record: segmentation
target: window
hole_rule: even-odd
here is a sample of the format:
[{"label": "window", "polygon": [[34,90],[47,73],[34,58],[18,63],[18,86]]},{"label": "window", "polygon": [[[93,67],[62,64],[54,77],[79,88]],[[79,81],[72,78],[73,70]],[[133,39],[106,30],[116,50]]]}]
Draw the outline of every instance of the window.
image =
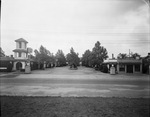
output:
[{"label": "window", "polygon": [[21,57],[21,53],[19,51],[19,57]]},{"label": "window", "polygon": [[135,65],[135,72],[140,72],[140,65]]},{"label": "window", "polygon": [[21,42],[19,42],[19,48],[21,48]]},{"label": "window", "polygon": [[125,65],[121,64],[119,66],[119,71],[125,71]]}]

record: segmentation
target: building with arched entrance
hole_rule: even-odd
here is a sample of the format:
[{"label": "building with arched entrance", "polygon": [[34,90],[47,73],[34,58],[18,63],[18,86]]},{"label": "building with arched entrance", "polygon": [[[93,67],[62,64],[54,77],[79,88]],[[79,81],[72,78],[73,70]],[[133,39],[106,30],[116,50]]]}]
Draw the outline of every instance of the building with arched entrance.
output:
[{"label": "building with arched entrance", "polygon": [[15,39],[16,44],[16,48],[17,49],[13,50],[14,54],[14,61],[13,70],[25,70],[25,67],[28,62],[28,58],[27,43],[28,43],[25,39],[21,38],[16,40]]}]

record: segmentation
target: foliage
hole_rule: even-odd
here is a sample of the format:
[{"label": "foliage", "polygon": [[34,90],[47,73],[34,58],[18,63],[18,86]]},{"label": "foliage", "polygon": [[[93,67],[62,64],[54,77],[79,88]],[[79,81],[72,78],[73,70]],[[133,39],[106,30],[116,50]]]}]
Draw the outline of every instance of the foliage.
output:
[{"label": "foliage", "polygon": [[119,59],[124,59],[128,57],[126,53],[119,53],[117,57]]},{"label": "foliage", "polygon": [[88,50],[87,49],[83,55],[82,60],[82,65],[89,67],[90,66],[95,66],[99,67],[100,65],[104,60],[105,59],[109,56],[107,56],[107,51],[105,47],[104,49],[103,45],[102,47],[99,41],[98,40],[95,44],[95,45],[92,50],[93,51]]},{"label": "foliage", "polygon": [[135,59],[138,58],[140,58],[140,55],[138,53],[134,53],[134,55],[132,52],[131,57]]},{"label": "foliage", "polygon": [[102,72],[107,73],[108,73],[108,69],[107,65],[102,65],[101,68],[102,66],[101,70]]},{"label": "foliage", "polygon": [[7,66],[7,72],[11,72],[13,67],[13,64],[9,63]]},{"label": "foliage", "polygon": [[80,58],[78,56],[79,54],[75,52],[73,48],[71,48],[70,51],[71,52],[67,54],[67,60],[69,64],[70,65],[74,64],[75,66],[79,66]]},{"label": "foliage", "polygon": [[55,56],[55,57],[57,61],[55,62],[57,62],[57,66],[65,66],[66,64],[66,59],[64,54],[62,50],[58,50],[58,51]]},{"label": "foliage", "polygon": [[140,55],[137,53],[132,53],[129,55],[128,55],[125,53],[119,53],[117,58],[120,59],[132,58],[137,59],[135,58],[140,58]]},{"label": "foliage", "polygon": [[4,57],[5,56],[5,52],[3,51],[1,47],[0,48],[0,57]]},{"label": "foliage", "polygon": [[39,52],[38,50],[34,50],[35,54],[35,59],[40,65],[41,63],[41,67],[43,63],[46,62],[47,64],[50,63],[54,63],[55,62],[55,58],[53,54],[50,53],[50,51],[46,49],[46,48],[41,45],[39,49]]},{"label": "foliage", "polygon": [[149,55],[143,58],[142,61],[142,68],[143,66],[142,70],[144,74],[145,73],[150,74],[149,71],[150,73],[149,69],[150,63],[150,53]]},{"label": "foliage", "polygon": [[94,60],[94,64],[96,65],[100,65],[104,60],[104,59],[108,58],[107,54],[107,50],[102,46],[101,45],[99,41],[98,40],[96,44],[95,42],[95,46],[92,51],[93,52]]},{"label": "foliage", "polygon": [[91,54],[92,54],[90,50],[86,50],[83,55],[82,58],[82,65],[88,67],[90,67]]}]

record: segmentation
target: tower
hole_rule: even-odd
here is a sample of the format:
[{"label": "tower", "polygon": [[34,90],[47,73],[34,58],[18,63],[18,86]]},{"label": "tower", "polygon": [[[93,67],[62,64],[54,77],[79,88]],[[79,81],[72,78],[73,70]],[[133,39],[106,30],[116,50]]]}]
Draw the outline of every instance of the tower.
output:
[{"label": "tower", "polygon": [[13,70],[24,70],[27,62],[28,57],[27,44],[28,43],[25,39],[21,38],[20,38],[16,40],[15,39],[16,45],[16,49],[13,50],[14,54],[14,58],[15,60]]},{"label": "tower", "polygon": [[15,39],[16,44],[16,48],[17,49],[13,50],[14,54],[14,58],[17,59],[27,59],[27,43],[28,43],[25,39],[21,38],[16,40]]}]

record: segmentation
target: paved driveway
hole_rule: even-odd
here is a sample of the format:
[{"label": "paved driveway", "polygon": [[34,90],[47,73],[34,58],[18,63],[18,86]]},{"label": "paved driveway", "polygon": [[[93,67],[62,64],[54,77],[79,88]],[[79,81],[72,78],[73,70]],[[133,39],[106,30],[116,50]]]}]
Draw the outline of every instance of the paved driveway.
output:
[{"label": "paved driveway", "polygon": [[38,70],[32,71],[32,74],[22,74],[16,73],[4,74],[0,74],[1,75],[0,82],[1,80],[0,92],[1,90],[1,95],[15,95],[36,96],[65,96],[63,97],[70,96],[79,96],[77,97],[83,96],[94,97],[98,96],[103,97],[130,97],[137,98],[141,97],[146,98],[150,97],[149,92],[149,83],[150,83],[148,75],[144,75],[140,74],[136,75],[130,74],[121,74],[113,75],[102,73],[91,68],[79,67],[78,70],[70,70],[69,67],[59,67],[50,69],[42,70]]}]

